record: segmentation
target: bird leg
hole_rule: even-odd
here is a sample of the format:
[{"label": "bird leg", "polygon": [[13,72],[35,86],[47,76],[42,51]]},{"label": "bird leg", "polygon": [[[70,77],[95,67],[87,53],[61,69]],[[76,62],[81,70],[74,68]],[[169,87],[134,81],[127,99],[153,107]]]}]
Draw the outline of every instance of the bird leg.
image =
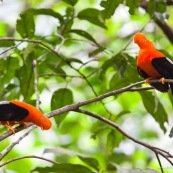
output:
[{"label": "bird leg", "polygon": [[153,78],[152,77],[148,77],[150,78],[145,79],[145,84],[149,84],[149,80]]},{"label": "bird leg", "polygon": [[16,130],[14,129],[16,128],[14,128],[10,125],[8,121],[3,125],[5,126],[10,130],[11,130],[14,135]]},{"label": "bird leg", "polygon": [[163,85],[165,82],[165,78],[163,77],[158,81],[161,82]]},{"label": "bird leg", "polygon": [[16,122],[16,124],[23,125],[25,129],[26,128],[28,127],[27,123],[23,122]]},{"label": "bird leg", "polygon": [[28,127],[27,123],[23,123],[21,124],[25,127],[23,128],[26,128]]}]

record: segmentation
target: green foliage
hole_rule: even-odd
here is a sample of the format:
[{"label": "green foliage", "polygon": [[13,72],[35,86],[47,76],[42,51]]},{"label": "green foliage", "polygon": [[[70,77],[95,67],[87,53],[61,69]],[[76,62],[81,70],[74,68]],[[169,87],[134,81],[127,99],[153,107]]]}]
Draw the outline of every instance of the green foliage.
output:
[{"label": "green foliage", "polygon": [[17,23],[16,28],[19,34],[24,38],[32,38],[34,35],[35,30],[35,26],[33,14],[32,10],[26,10],[26,11],[21,14],[20,13],[20,17],[17,21]]},{"label": "green foliage", "polygon": [[32,171],[32,172],[36,171],[40,173],[54,172],[63,173],[70,173],[68,172],[75,173],[92,173],[92,171],[86,167],[81,165],[73,164],[65,163],[63,164],[57,164],[51,167],[41,168],[37,168]]},{"label": "green foliage", "polygon": [[100,44],[99,46],[99,42],[98,44],[97,41],[87,32],[83,30],[80,30],[75,29],[67,31],[70,33],[74,33],[86,38],[87,39],[94,43],[100,48],[102,48]]},{"label": "green foliage", "polygon": [[8,40],[10,41],[7,41],[3,42],[5,41],[0,41],[0,47],[7,47],[14,46],[15,45],[14,41],[12,41]]},{"label": "green foliage", "polygon": [[126,6],[130,7],[129,8],[129,13],[133,15],[135,14],[135,11],[137,7],[138,7],[140,2],[142,1],[140,0],[136,0],[132,1],[126,0]]},{"label": "green foliage", "polygon": [[62,0],[65,2],[73,6],[77,3],[78,0]]},{"label": "green foliage", "polygon": [[[166,2],[161,0],[156,0],[146,1],[145,7],[141,10],[142,5],[140,0],[101,0],[97,1],[93,0],[86,1],[78,0],[43,1],[30,0],[26,2],[20,1],[22,7],[28,7],[17,14],[18,17],[14,26],[8,20],[0,22],[0,96],[1,100],[11,100],[15,99],[25,101],[34,105],[37,98],[35,87],[38,89],[41,110],[45,113],[61,108],[65,110],[63,107],[91,99],[114,90],[120,89],[144,79],[139,77],[136,67],[136,62],[137,50],[132,41],[132,37],[136,31],[142,31],[153,40],[166,56],[171,57],[173,49],[166,37],[155,24],[154,20],[160,20],[167,19],[168,24],[172,23],[166,14],[170,12],[173,7],[167,8]],[[24,161],[21,159],[16,165],[11,163],[4,167],[4,173],[12,170],[18,172],[30,172],[87,173],[99,172],[100,173],[120,173],[124,171],[129,172],[150,172],[158,170],[159,165],[154,155],[143,148],[138,147],[117,130],[107,124],[85,114],[74,112],[66,112],[54,117],[55,121],[51,118],[53,125],[52,129],[48,131],[35,130],[30,136],[26,136],[27,140],[16,147],[5,156],[2,162],[19,156],[30,155],[54,148],[49,154],[53,154],[51,158],[60,164],[47,164],[43,165],[44,160],[36,161],[30,158]],[[130,90],[81,107],[82,108],[108,119],[124,130],[129,135],[136,139],[140,140],[152,145],[163,140],[160,135],[160,131],[166,133],[168,124],[169,115],[172,115],[172,95],[167,96],[167,94],[153,91],[134,91],[146,86],[139,85]],[[9,138],[1,143],[2,150],[6,149],[7,145],[14,142],[15,138]],[[37,60],[37,65],[34,70],[33,61]],[[26,165],[25,169],[22,167],[18,168],[19,165]],[[151,120],[153,124],[150,127],[148,124]],[[56,152],[57,146],[62,147]],[[163,168],[168,166],[163,163]],[[44,158],[48,158],[47,156],[45,152]],[[151,166],[151,170],[145,169]],[[173,137],[171,129],[170,136]]]},{"label": "green foliage", "polygon": [[106,0],[108,1],[103,0],[103,2],[102,0],[100,5],[105,9],[101,12],[103,18],[105,19],[109,19],[114,13],[119,4],[122,4],[124,0],[116,0],[118,1]]},{"label": "green foliage", "polygon": [[[51,109],[54,110],[62,107],[73,103],[73,96],[71,90],[70,90],[66,88],[62,88],[62,89],[57,90],[53,93],[51,101]],[[60,124],[64,119],[66,117],[67,113],[64,113],[63,116],[59,116],[55,117],[55,118],[57,125],[61,125]]]},{"label": "green foliage", "polygon": [[160,101],[155,99],[151,92],[144,92],[146,93],[140,92],[143,102],[144,105],[146,109],[153,117],[160,125],[160,126],[165,133],[166,131],[166,130],[163,123],[168,122],[168,116],[163,106],[160,102]]},{"label": "green foliage", "polygon": [[99,171],[100,167],[98,162],[99,161],[93,158],[90,158],[82,156],[79,156],[80,159],[89,166],[93,168],[98,171]]},{"label": "green foliage", "polygon": [[119,132],[112,130],[111,130],[108,135],[107,138],[107,147],[108,151],[112,153],[114,148],[117,148],[122,140],[122,134],[119,133]]},{"label": "green foliage", "polygon": [[166,3],[162,0],[156,0],[158,1],[152,0],[150,2],[149,0],[148,7],[148,12],[151,16],[155,16],[154,15],[156,12],[163,13],[166,11],[166,7],[167,7]]},{"label": "green foliage", "polygon": [[83,20],[87,20],[89,22],[93,24],[101,27],[106,29],[106,27],[104,23],[105,22],[103,22],[99,19],[100,11],[100,10],[92,8],[88,8],[86,9],[85,9],[79,12],[78,14],[78,18]]}]

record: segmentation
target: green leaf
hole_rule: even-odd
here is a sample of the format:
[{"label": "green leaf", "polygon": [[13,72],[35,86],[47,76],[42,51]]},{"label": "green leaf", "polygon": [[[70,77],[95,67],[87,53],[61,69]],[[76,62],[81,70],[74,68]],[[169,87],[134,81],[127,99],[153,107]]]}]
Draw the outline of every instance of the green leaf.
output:
[{"label": "green leaf", "polygon": [[114,64],[113,64],[115,68],[121,77],[124,77],[124,73],[128,62],[127,61],[125,56],[122,55],[124,54],[117,54],[119,55],[115,56],[115,60]]},{"label": "green leaf", "polygon": [[66,14],[64,16],[62,21],[61,22],[60,28],[59,26],[58,29],[61,35],[66,34],[71,28],[73,24],[74,14],[74,9],[70,7],[69,6],[66,10]]},{"label": "green leaf", "polygon": [[35,50],[37,45],[33,43],[28,43],[27,47],[24,49],[23,57],[25,61],[27,58],[27,56],[28,58],[30,54]]},{"label": "green leaf", "polygon": [[100,168],[98,160],[97,160],[93,158],[86,157],[82,156],[78,156],[81,160],[89,166],[93,168],[99,172],[99,168]]},{"label": "green leaf", "polygon": [[114,13],[116,9],[119,5],[120,4],[124,2],[124,0],[105,0],[107,1],[103,0],[102,0],[100,5],[105,9],[101,12],[101,14],[104,20],[105,19],[109,19]]},{"label": "green leaf", "polygon": [[[3,78],[2,79],[4,82],[4,84],[9,83],[12,78],[14,78],[15,72],[19,67],[19,62],[18,58],[10,56],[5,60],[4,59],[0,59],[0,67],[1,65],[0,73]],[[2,86],[2,82],[1,80],[1,84]]]},{"label": "green leaf", "polygon": [[80,19],[85,20],[86,20],[91,23],[101,27],[105,29],[106,29],[106,28],[105,24],[101,21],[99,17],[100,13],[101,12],[97,9],[92,8],[88,8],[86,9],[85,9],[79,12],[77,17]]},{"label": "green leaf", "polygon": [[83,64],[83,63],[80,59],[74,58],[67,58],[66,56],[66,61],[70,63],[76,63]]},{"label": "green leaf", "polygon": [[20,14],[20,18],[17,20],[17,24],[16,28],[18,33],[24,38],[32,38],[34,35],[35,29],[35,25],[34,21],[33,12],[31,9],[29,9]]},{"label": "green leaf", "polygon": [[38,9],[30,9],[34,15],[46,15],[51,16],[60,20],[60,21],[63,20],[63,16],[59,13],[56,12],[49,8],[42,8]]},{"label": "green leaf", "polygon": [[[17,69],[19,69],[20,65],[19,67],[19,61],[17,57],[10,56],[5,59],[0,59],[0,84],[1,82],[0,89],[0,93],[1,99],[3,99],[5,94],[9,94],[8,95],[11,93],[7,93],[10,91],[10,87],[9,89],[7,88],[10,83],[11,80],[15,78],[15,73]],[[7,99],[7,97],[4,98]]]},{"label": "green leaf", "polygon": [[107,69],[111,67],[115,67],[115,68],[121,77],[124,77],[124,73],[127,65],[127,62],[126,57],[121,54],[118,54],[112,57],[106,61],[105,62],[102,66],[101,69],[101,74],[100,74],[101,76],[107,72],[105,71],[109,70]]},{"label": "green leaf", "polygon": [[147,10],[150,15],[150,16],[154,16],[155,14],[155,12],[164,13],[166,11],[166,7],[167,7],[166,3],[161,0],[156,0],[158,1],[152,0],[150,0],[148,3],[148,9]]},{"label": "green leaf", "polygon": [[86,38],[97,45],[99,47],[101,47],[93,37],[87,32],[83,30],[75,29],[67,31],[70,33],[74,33]]},{"label": "green leaf", "polygon": [[101,79],[106,73],[106,72],[111,66],[112,68],[115,61],[116,57],[114,56],[115,57],[111,57],[111,59],[106,60],[101,67],[100,74]]},{"label": "green leaf", "polygon": [[0,42],[0,47],[10,47],[15,45],[14,41],[9,40],[3,41],[5,40],[1,41]]},{"label": "green leaf", "polygon": [[77,3],[78,0],[62,0],[65,2],[73,6]]},{"label": "green leaf", "polygon": [[51,167],[46,167],[44,168],[38,167],[31,171],[32,172],[36,171],[40,173],[50,173],[48,172],[57,173],[93,173],[90,169],[82,165],[77,164],[65,163],[61,163],[63,164],[58,164],[54,165]]},{"label": "green leaf", "polygon": [[164,0],[160,0],[157,2],[155,2],[156,7],[156,11],[160,13],[164,13],[166,10],[167,6],[166,2],[162,1]]},{"label": "green leaf", "polygon": [[154,100],[156,99],[152,94],[151,92],[140,92],[140,96],[141,95],[144,106],[149,113],[150,113],[160,126],[163,131],[166,132],[166,130],[163,123],[168,122],[168,116],[163,106],[159,100]]},{"label": "green leaf", "polygon": [[109,88],[110,90],[114,90],[119,89],[129,84],[128,81],[121,77],[120,76],[118,73],[115,73],[112,77],[109,83]]},{"label": "green leaf", "polygon": [[89,53],[89,57],[91,57],[95,56],[100,53],[104,51],[106,48],[100,47],[97,49],[96,49],[93,51]]},{"label": "green leaf", "polygon": [[29,8],[31,9],[28,9],[22,13],[21,12],[20,17],[17,21],[17,23],[16,28],[19,34],[24,38],[32,38],[34,35],[35,29],[34,16],[37,15],[47,15],[57,18],[61,21],[63,20],[63,18],[60,14],[56,12],[51,9],[35,9]]},{"label": "green leaf", "polygon": [[118,147],[122,139],[122,134],[117,131],[113,130],[111,130],[108,135],[107,138],[107,148],[110,153],[112,153],[114,148]]},{"label": "green leaf", "polygon": [[116,115],[116,117],[114,117],[112,116],[111,120],[114,121],[122,117],[123,115],[128,114],[131,112],[127,110],[122,110],[121,112]]},{"label": "green leaf", "polygon": [[130,15],[131,13],[133,15],[135,11],[135,9],[140,5],[138,4],[142,1],[140,0],[134,0],[132,1],[126,0],[126,6],[130,7],[129,8]]},{"label": "green leaf", "polygon": [[33,59],[31,58],[27,58],[24,65],[16,71],[16,77],[19,79],[20,87],[21,94],[23,95],[25,101],[28,102],[33,94],[34,92],[34,79],[33,74],[32,63]]},{"label": "green leaf", "polygon": [[169,137],[172,138],[173,136],[173,126],[170,131]]},{"label": "green leaf", "polygon": [[[73,103],[73,98],[72,91],[66,88],[62,88],[57,90],[53,93],[51,101],[51,110],[54,110]],[[61,125],[60,124],[64,119],[66,117],[67,113],[64,113],[60,115],[55,117],[55,118],[57,125]]]}]

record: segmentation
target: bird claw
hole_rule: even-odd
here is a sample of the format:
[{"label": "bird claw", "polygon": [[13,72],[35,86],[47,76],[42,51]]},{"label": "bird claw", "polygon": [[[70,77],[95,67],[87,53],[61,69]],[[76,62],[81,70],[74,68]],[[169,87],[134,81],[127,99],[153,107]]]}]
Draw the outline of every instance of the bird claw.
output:
[{"label": "bird claw", "polygon": [[22,124],[24,127],[25,128],[29,127],[28,126],[26,123],[22,123]]},{"label": "bird claw", "polygon": [[149,84],[150,83],[149,80],[153,78],[150,77],[146,79],[145,80],[145,84]]},{"label": "bird claw", "polygon": [[5,126],[10,130],[12,131],[13,135],[15,135],[16,129],[11,126],[10,125],[8,121],[3,125]]},{"label": "bird claw", "polygon": [[161,82],[163,85],[165,82],[165,78],[163,77],[158,81]]}]

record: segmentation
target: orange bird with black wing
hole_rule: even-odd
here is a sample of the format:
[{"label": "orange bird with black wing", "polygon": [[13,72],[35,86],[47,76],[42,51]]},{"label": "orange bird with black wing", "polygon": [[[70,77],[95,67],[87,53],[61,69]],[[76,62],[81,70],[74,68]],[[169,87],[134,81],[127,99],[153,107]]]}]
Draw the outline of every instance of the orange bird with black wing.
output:
[{"label": "orange bird with black wing", "polygon": [[35,124],[40,127],[41,127],[42,130],[47,130],[51,128],[52,124],[50,120],[42,114],[42,112],[35,107],[31,105],[24,102],[16,101],[18,100],[15,100],[11,101],[4,101],[0,102],[0,120],[1,124],[7,127],[14,133],[15,133],[15,130],[12,126],[16,124],[23,124],[24,126],[28,126],[24,123],[31,122]]},{"label": "orange bird with black wing", "polygon": [[145,79],[146,79],[146,84],[148,81],[148,79],[160,79],[161,82],[159,83],[151,83],[150,85],[154,87],[156,89],[162,92],[167,92],[171,87],[171,91],[173,95],[173,83],[166,83],[164,82],[164,78],[169,79],[173,79],[173,63],[170,59],[166,58],[166,56],[155,48],[154,44],[149,40],[146,37],[143,33],[138,33],[134,35],[134,42],[139,45],[140,50],[137,59],[137,68],[139,75]]}]

